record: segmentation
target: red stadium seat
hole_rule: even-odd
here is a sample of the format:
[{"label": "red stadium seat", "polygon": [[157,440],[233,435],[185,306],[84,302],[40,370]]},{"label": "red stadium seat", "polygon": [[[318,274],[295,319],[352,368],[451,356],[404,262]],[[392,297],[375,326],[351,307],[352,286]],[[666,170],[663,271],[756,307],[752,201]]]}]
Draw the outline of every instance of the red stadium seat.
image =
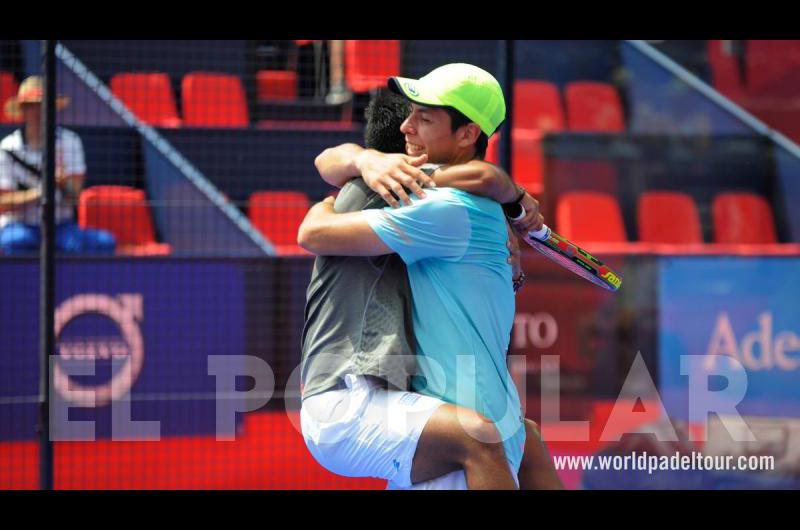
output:
[{"label": "red stadium seat", "polygon": [[[543,179],[542,175],[543,159],[541,144],[541,132],[537,130],[515,129],[513,134],[512,159],[512,176],[515,182],[521,186],[532,195],[538,195],[542,193],[543,187]],[[502,133],[497,132],[490,137],[485,158],[489,162],[499,165],[499,145]]]},{"label": "red stadium seat", "polygon": [[181,122],[177,112],[176,104],[168,76],[163,73],[122,73],[112,76],[110,84],[111,90],[139,119],[150,125],[162,127],[179,127]]},{"label": "red stadium seat", "polygon": [[583,81],[570,83],[566,86],[565,95],[568,127],[570,131],[591,132],[625,132],[625,121],[619,96],[616,89],[611,85],[597,82]]},{"label": "red stadium seat", "polygon": [[513,134],[513,160],[512,165],[515,180],[531,194],[540,194],[543,189],[543,156],[541,142],[543,135],[550,132],[564,131],[564,117],[558,88],[548,81],[521,80],[514,83]]},{"label": "red stadium seat", "polygon": [[386,87],[387,77],[400,75],[400,40],[346,40],[345,45],[345,77],[350,90],[356,93],[364,93],[374,89]]},{"label": "red stadium seat", "polygon": [[547,160],[547,169],[540,209],[546,219],[555,219],[555,209],[559,199],[565,193],[578,191],[583,192],[599,192],[617,196],[619,191],[619,175],[615,164],[604,160],[576,160],[553,157]]},{"label": "red stadium seat", "polygon": [[514,82],[514,97],[513,122],[514,128],[542,130],[542,132],[563,131],[565,126],[561,100],[557,87],[552,83],[544,81],[522,80]]},{"label": "red stadium seat", "polygon": [[211,73],[194,72],[185,75],[182,81],[182,95],[184,120],[186,125],[204,127],[246,127],[250,124],[245,93],[240,79],[234,75]]},{"label": "red stadium seat", "polygon": [[543,189],[544,154],[542,148],[543,132],[537,129],[519,129],[515,127],[512,134],[512,170],[514,180],[532,195],[538,195],[542,193]]},{"label": "red stadium seat", "polygon": [[280,255],[308,254],[303,248],[297,245],[297,232],[310,207],[309,197],[304,192],[284,191],[261,191],[251,194],[249,202],[249,217],[253,225],[273,244]]},{"label": "red stadium seat", "polygon": [[[756,95],[764,89],[768,89],[780,83],[784,77],[800,68],[800,40],[747,40],[745,48],[745,63],[747,86],[748,92],[752,95]],[[794,86],[783,87],[791,91],[786,95],[796,95],[799,88],[795,82]]]},{"label": "red stadium seat", "polygon": [[709,61],[713,82],[713,86],[720,92],[730,98],[738,100],[745,96],[744,87],[738,59],[727,47],[726,41],[720,40],[709,40],[707,45]]},{"label": "red stadium seat", "polygon": [[588,242],[613,243],[625,243],[627,239],[620,209],[616,199],[612,195],[596,192],[568,192],[561,196],[557,206],[555,231],[579,245]]},{"label": "red stadium seat", "polygon": [[297,99],[297,72],[289,70],[262,70],[257,72],[256,78],[257,84],[257,97],[259,101],[293,101]]},{"label": "red stadium seat", "polygon": [[694,201],[691,196],[683,193],[660,191],[644,192],[639,198],[638,207],[638,217],[639,239],[644,242],[653,243],[676,244],[699,244],[703,243],[701,227],[698,211]]},{"label": "red stadium seat", "polygon": [[490,137],[488,143],[487,149],[485,157],[484,157],[486,161],[499,166],[500,155],[499,157],[499,139],[501,133],[497,132]]},{"label": "red stadium seat", "polygon": [[5,105],[8,99],[17,95],[19,87],[17,80],[12,73],[0,71],[0,124],[10,124],[19,122],[6,114],[5,109]]},{"label": "red stadium seat", "polygon": [[149,206],[143,190],[122,186],[94,186],[84,190],[80,195],[78,210],[78,223],[83,228],[97,228],[107,230],[114,234],[117,241],[117,250],[119,254],[138,255],[168,255],[171,251],[171,245],[156,242]]},{"label": "red stadium seat", "polygon": [[712,213],[715,239],[716,243],[739,244],[770,244],[777,243],[777,238],[774,220],[770,205],[766,199],[751,193],[721,193],[714,198],[712,205]]}]

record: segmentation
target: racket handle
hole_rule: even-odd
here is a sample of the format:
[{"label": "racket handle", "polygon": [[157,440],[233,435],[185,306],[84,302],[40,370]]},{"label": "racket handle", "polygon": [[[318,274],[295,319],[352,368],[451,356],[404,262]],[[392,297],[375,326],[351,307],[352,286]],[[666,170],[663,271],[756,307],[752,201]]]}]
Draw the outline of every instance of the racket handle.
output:
[{"label": "racket handle", "polygon": [[507,204],[503,204],[502,207],[505,214],[511,221],[517,221],[521,219],[525,216],[526,212],[524,208],[521,204],[517,203],[511,203]]},{"label": "racket handle", "polygon": [[550,238],[551,230],[546,224],[543,224],[541,229],[537,231],[532,231],[528,233],[528,236],[536,239],[541,241],[545,241]]},{"label": "racket handle", "polygon": [[[517,221],[523,218],[526,214],[524,207],[518,203],[508,204],[503,206],[504,212],[511,221]],[[541,229],[537,231],[532,231],[528,233],[528,237],[534,238],[541,241],[547,240],[549,238],[551,230],[548,226],[543,224]]]}]

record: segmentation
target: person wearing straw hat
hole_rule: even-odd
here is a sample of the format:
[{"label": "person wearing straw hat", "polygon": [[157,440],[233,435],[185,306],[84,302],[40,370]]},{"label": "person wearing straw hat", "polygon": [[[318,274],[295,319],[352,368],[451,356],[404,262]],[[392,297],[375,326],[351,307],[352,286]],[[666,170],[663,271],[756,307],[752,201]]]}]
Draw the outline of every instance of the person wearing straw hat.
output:
[{"label": "person wearing straw hat", "polygon": [[[7,101],[5,110],[11,117],[22,120],[23,127],[14,131],[0,142],[0,252],[6,255],[27,254],[36,252],[41,245],[40,214],[40,201],[42,193],[42,154],[43,146],[42,115],[43,85],[41,76],[30,76],[22,82],[17,95]],[[115,237],[105,230],[81,229],[74,220],[74,207],[85,180],[86,170],[82,142],[76,133],[61,127],[56,128],[56,203],[55,208],[56,230],[55,241],[57,250],[62,253],[113,254],[116,246]],[[69,105],[69,97],[57,96],[56,109],[61,110]]]}]

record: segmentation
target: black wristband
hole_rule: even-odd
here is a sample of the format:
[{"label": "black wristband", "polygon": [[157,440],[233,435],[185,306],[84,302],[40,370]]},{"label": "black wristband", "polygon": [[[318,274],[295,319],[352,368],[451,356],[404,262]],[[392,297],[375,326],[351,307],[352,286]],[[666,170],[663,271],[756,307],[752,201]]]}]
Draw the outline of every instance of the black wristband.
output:
[{"label": "black wristband", "polygon": [[518,198],[514,201],[515,203],[519,204],[523,199],[526,193],[526,191],[522,186],[516,185],[515,185],[519,194]]},{"label": "black wristband", "polygon": [[505,215],[508,217],[513,219],[518,217],[522,210],[520,204],[524,197],[526,192],[521,186],[515,185],[520,193],[519,197],[515,201],[504,203],[501,205]]},{"label": "black wristband", "polygon": [[515,184],[516,189],[519,193],[518,197],[514,200],[510,202],[502,203],[502,205],[504,208],[516,205],[520,203],[523,199],[527,191],[521,186]]}]

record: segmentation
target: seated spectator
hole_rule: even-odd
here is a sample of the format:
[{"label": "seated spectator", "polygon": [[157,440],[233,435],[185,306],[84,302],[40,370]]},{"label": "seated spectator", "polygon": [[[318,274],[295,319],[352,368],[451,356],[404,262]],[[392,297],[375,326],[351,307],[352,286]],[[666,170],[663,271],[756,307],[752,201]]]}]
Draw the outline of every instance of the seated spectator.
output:
[{"label": "seated spectator", "polygon": [[328,44],[329,48],[330,62],[330,74],[329,72],[330,88],[326,98],[326,103],[334,105],[339,105],[347,102],[351,100],[353,95],[346,83],[344,69],[345,53],[344,40],[331,40]]},{"label": "seated spectator", "polygon": [[[22,117],[24,125],[0,141],[0,252],[6,255],[37,253],[41,243],[40,218],[40,201],[42,193],[42,151],[44,140],[41,125],[43,88],[41,76],[32,76],[23,81],[16,96],[6,102],[6,112],[16,118]],[[114,236],[106,231],[79,228],[74,219],[74,211],[78,196],[83,186],[86,172],[82,142],[77,134],[61,127],[56,128],[56,180],[57,184],[55,210],[56,227],[55,242],[57,251],[64,253],[85,254],[114,254],[116,244]],[[68,106],[69,98],[58,96],[56,105],[59,110]]]}]

